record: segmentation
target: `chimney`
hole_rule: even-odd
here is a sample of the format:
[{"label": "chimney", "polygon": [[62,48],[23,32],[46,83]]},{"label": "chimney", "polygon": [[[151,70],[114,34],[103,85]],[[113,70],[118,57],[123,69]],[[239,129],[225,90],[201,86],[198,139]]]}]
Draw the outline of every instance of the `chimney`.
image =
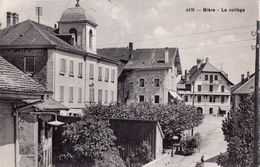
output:
[{"label": "chimney", "polygon": [[247,78],[248,80],[250,76],[250,72],[248,71],[247,71]]},{"label": "chimney", "polygon": [[55,30],[57,28],[57,24],[55,22],[54,26]]},{"label": "chimney", "polygon": [[16,17],[16,13],[12,13],[12,25],[16,25],[16,20],[17,22]]},{"label": "chimney", "polygon": [[197,58],[196,61],[197,59],[197,69],[199,69],[201,67],[202,59]]},{"label": "chimney", "polygon": [[244,74],[241,74],[241,83],[245,83],[243,82],[245,81]]},{"label": "chimney", "polygon": [[165,63],[169,63],[169,51],[167,46],[165,49]]},{"label": "chimney", "polygon": [[129,42],[129,61],[133,56],[133,43],[131,42]]},{"label": "chimney", "polygon": [[12,25],[11,19],[12,21],[12,15],[11,17],[12,13],[11,12],[7,12],[7,16],[6,20],[7,18],[6,22],[7,20],[6,26],[9,27]]},{"label": "chimney", "polygon": [[205,60],[205,63],[208,63],[209,60],[208,56]]},{"label": "chimney", "polygon": [[184,74],[185,78],[185,81],[189,81],[189,75],[188,70],[185,70],[185,76]]}]

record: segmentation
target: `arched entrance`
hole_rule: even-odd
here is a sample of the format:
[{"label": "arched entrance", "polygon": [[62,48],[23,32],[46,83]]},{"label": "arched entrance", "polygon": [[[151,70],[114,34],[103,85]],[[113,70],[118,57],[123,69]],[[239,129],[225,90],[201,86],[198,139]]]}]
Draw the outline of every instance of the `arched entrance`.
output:
[{"label": "arched entrance", "polygon": [[197,111],[202,114],[203,114],[203,108],[199,107],[197,107]]}]

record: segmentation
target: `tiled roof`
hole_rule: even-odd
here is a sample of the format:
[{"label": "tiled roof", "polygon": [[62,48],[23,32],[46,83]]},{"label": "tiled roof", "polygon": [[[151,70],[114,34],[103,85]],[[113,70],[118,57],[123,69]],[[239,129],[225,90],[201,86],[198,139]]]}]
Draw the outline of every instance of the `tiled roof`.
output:
[{"label": "tiled roof", "polygon": [[[243,82],[241,81],[235,85],[231,87],[231,92],[232,94],[236,91],[242,87],[247,84],[249,84],[249,82],[248,81],[252,79],[254,80],[255,74],[254,73],[252,74],[248,77],[245,78]],[[252,92],[247,92],[250,93]]]},{"label": "tiled roof", "polygon": [[[67,110],[69,109],[62,104],[54,100],[53,98],[49,97],[50,98],[46,99],[40,103],[35,104],[34,107],[35,107],[40,110],[43,111],[52,111],[63,110]],[[33,103],[36,101],[34,100],[24,100],[24,102],[29,103],[27,104]]]},{"label": "tiled roof", "polygon": [[144,69],[163,68],[170,68],[174,65],[173,64],[177,66],[178,72],[180,75],[181,73],[181,65],[178,50],[177,48],[168,48],[169,52],[169,62],[167,63],[165,63],[165,48],[150,48],[148,49],[136,49],[133,54],[133,56],[128,62],[125,68],[126,69]]},{"label": "tiled roof", "polygon": [[73,51],[79,53],[85,54],[85,51],[77,47],[71,45],[59,38],[55,36],[54,29],[50,27],[40,24],[30,20],[25,21],[17,24],[8,28],[6,28],[0,31],[0,48],[7,47],[14,47],[12,46],[18,47],[27,46],[31,47],[35,47],[39,46],[48,48],[51,47],[55,46],[61,49],[64,49],[68,51]]},{"label": "tiled roof", "polygon": [[5,59],[0,56],[0,90],[5,91],[25,92],[29,93],[38,92],[44,92],[47,90],[46,89],[30,77],[5,60]]},{"label": "tiled roof", "polygon": [[127,48],[104,48],[100,49],[97,49],[97,54],[100,56],[106,57],[110,59],[114,60],[118,62],[118,76],[120,75],[124,68],[129,58],[129,49]]},{"label": "tiled roof", "polygon": [[218,69],[214,66],[208,61],[206,62],[201,64],[199,68],[195,64],[189,71],[189,75],[190,77],[188,81],[180,80],[179,84],[190,83],[191,83],[196,80],[199,75],[204,72],[211,72],[220,73],[227,81],[228,82],[232,85],[234,84],[228,79],[228,78],[227,74],[223,71]]}]

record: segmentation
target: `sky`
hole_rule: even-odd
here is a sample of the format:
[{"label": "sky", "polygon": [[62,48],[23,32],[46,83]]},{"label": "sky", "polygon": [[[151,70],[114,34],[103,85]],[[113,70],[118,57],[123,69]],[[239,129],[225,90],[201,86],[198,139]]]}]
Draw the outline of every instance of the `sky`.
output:
[{"label": "sky", "polygon": [[[250,45],[255,45],[255,38],[252,34],[256,28],[256,21],[258,18],[258,0],[109,0],[80,0],[80,6],[86,9],[86,11],[94,17],[98,25],[97,30],[97,48],[116,47],[127,47],[129,42],[134,42],[134,48],[157,48],[174,47],[178,47],[182,66],[182,70],[189,69],[195,64],[197,58],[209,58],[210,63],[228,73],[230,80],[234,83],[239,82],[242,73],[246,74],[247,71],[254,72],[255,49],[254,51]],[[37,21],[35,7],[40,5],[43,9],[43,15],[40,23],[54,27],[54,25],[59,20],[62,13],[67,8],[75,6],[77,0],[0,0],[0,22],[4,28],[6,24],[6,12],[9,11],[18,13],[20,18],[20,22],[28,19]],[[215,9],[215,12],[210,12],[196,11],[204,8],[208,8]],[[244,12],[229,12],[229,9],[244,9]],[[196,12],[187,12],[187,8],[194,8]],[[227,10],[227,12],[222,12],[222,8]]]}]

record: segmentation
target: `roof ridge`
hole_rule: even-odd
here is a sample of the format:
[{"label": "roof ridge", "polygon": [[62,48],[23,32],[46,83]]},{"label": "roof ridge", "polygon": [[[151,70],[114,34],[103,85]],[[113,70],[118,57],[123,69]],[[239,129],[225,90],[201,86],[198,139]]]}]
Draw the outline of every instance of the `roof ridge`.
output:
[{"label": "roof ridge", "polygon": [[41,29],[42,28],[38,27],[35,23],[33,23],[30,19],[29,22],[41,35],[53,45],[56,45],[56,43],[50,39],[48,37]]}]

